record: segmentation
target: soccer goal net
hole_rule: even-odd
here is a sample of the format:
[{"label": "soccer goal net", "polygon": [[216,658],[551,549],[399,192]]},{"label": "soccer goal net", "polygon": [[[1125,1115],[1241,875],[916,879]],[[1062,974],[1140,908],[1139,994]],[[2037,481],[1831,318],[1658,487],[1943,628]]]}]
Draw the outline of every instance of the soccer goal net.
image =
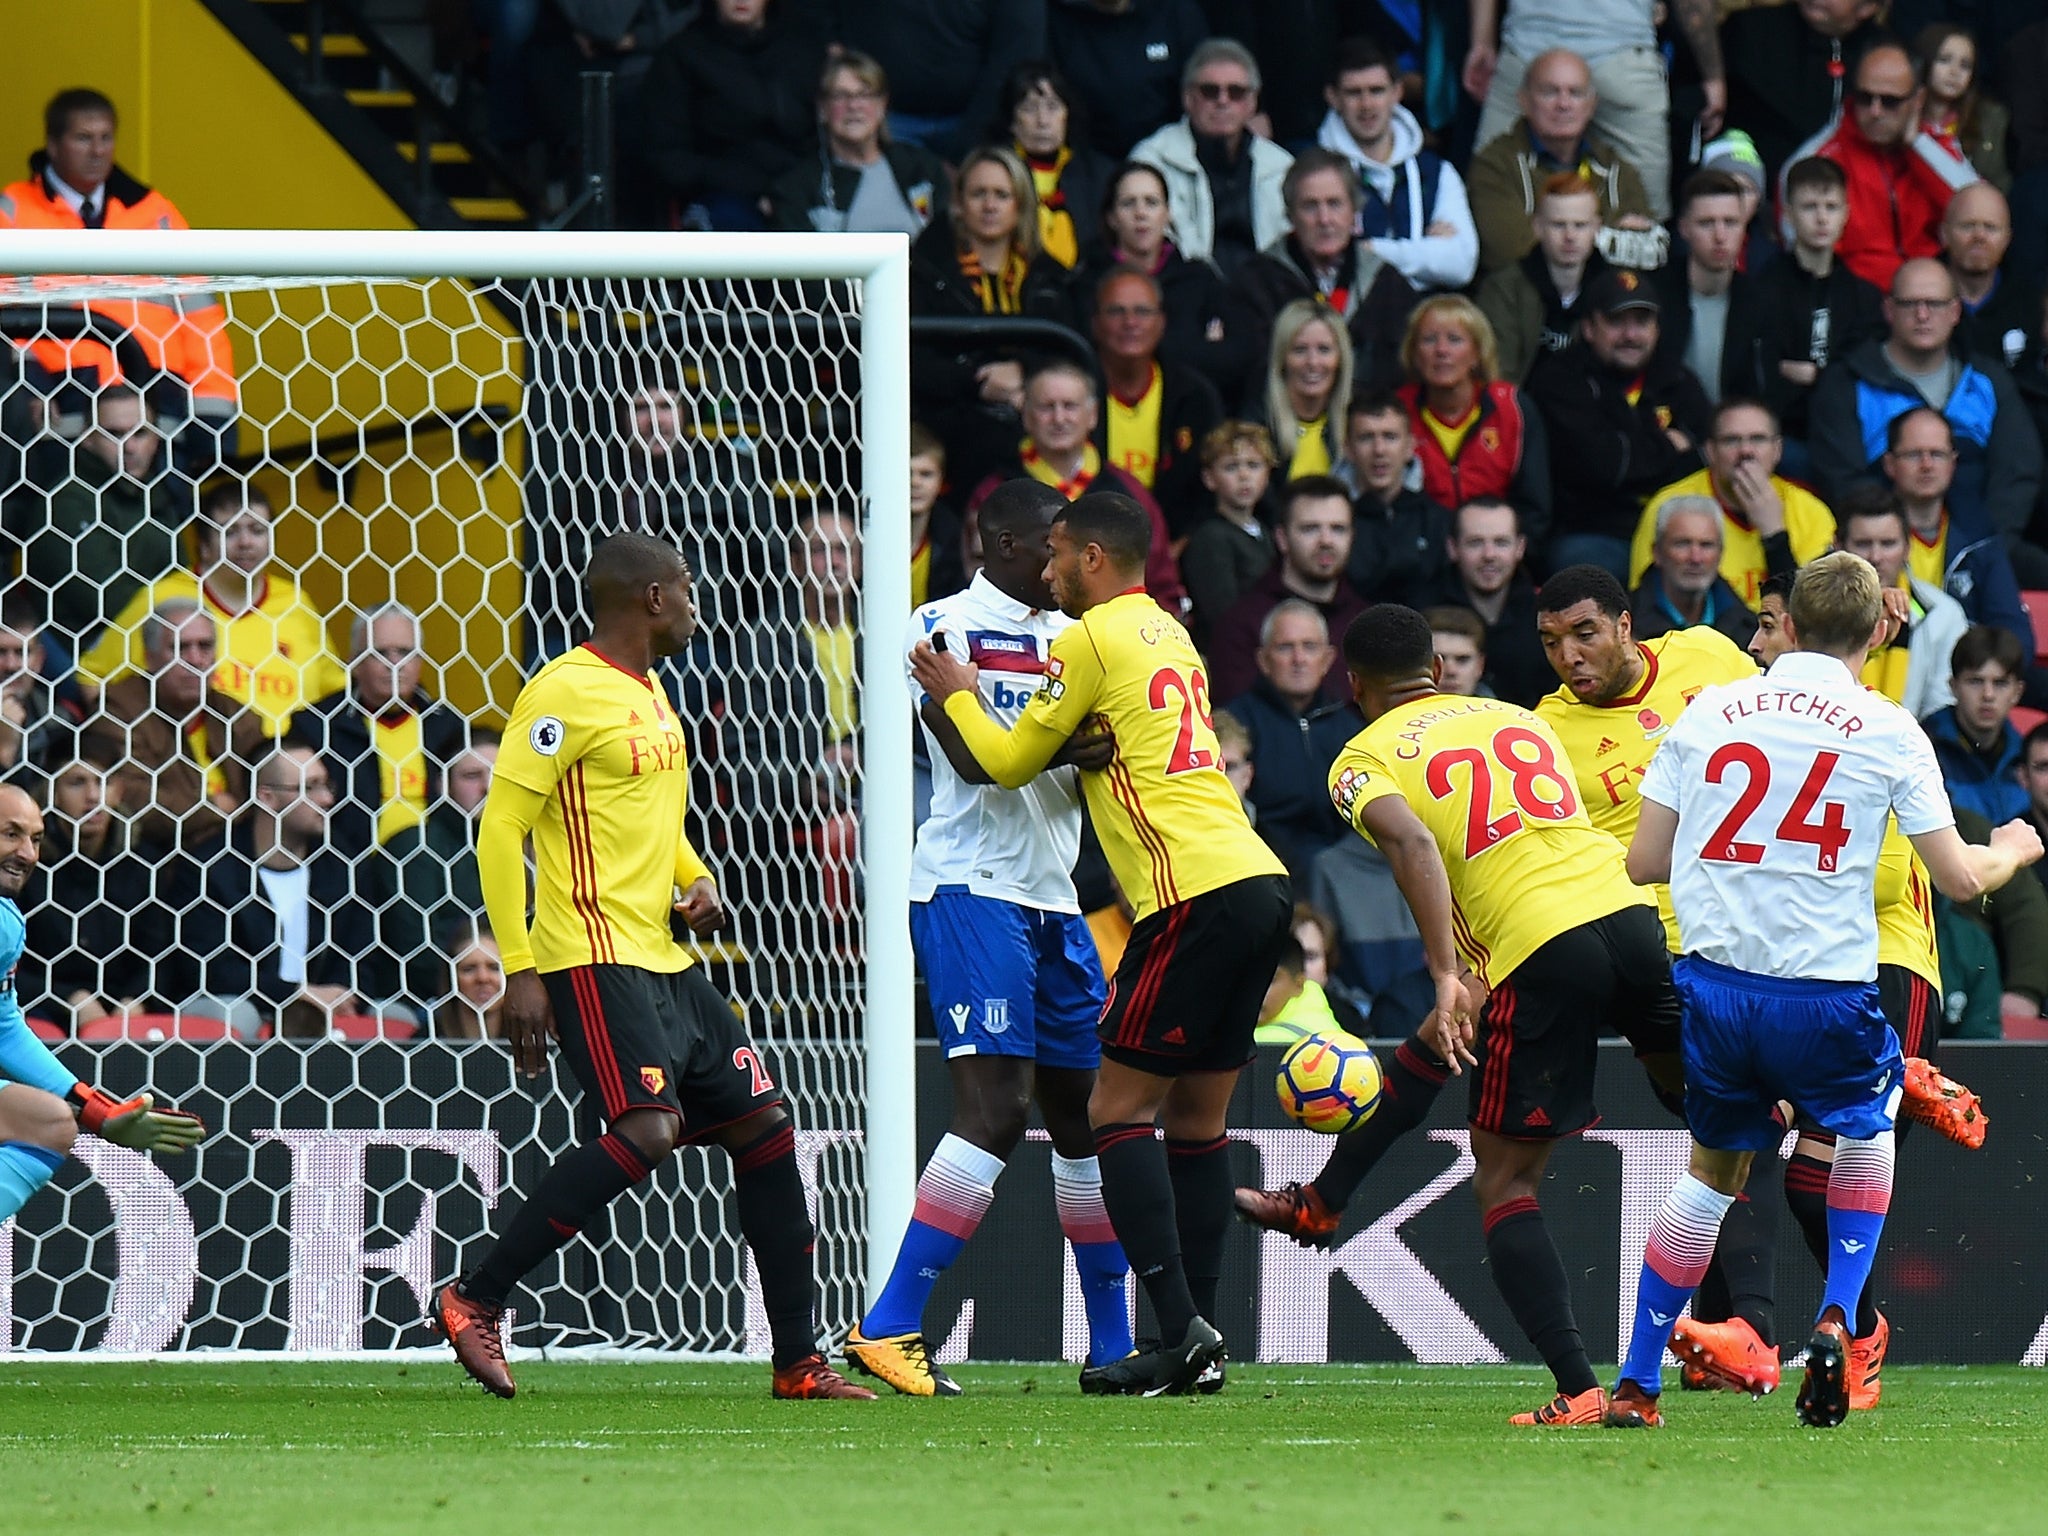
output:
[{"label": "soccer goal net", "polygon": [[[77,1158],[0,1233],[0,1351],[384,1350],[424,1344],[423,1304],[589,1122],[565,1067],[527,1084],[494,1039],[496,972],[475,886],[472,828],[500,728],[526,675],[588,634],[580,575],[594,541],[630,529],[675,541],[695,567],[700,633],[663,668],[693,756],[690,832],[718,875],[734,925],[699,951],[790,1099],[817,1221],[822,1327],[840,1332],[859,1315],[875,1244],[885,1262],[914,1196],[910,963],[906,930],[910,717],[897,651],[909,596],[906,246],[894,237],[98,232],[6,236],[0,262],[0,494],[10,565],[0,616],[0,769],[47,807],[45,862],[22,898],[30,940],[14,985],[36,1028],[79,1076],[195,1109],[215,1131],[195,1157],[153,1162],[82,1136]],[[761,1354],[767,1335],[721,1152],[687,1149],[539,1272],[515,1299],[514,1343]],[[310,902],[278,887],[264,853],[283,838],[308,874]],[[302,782],[318,762],[333,792],[324,805]]]}]

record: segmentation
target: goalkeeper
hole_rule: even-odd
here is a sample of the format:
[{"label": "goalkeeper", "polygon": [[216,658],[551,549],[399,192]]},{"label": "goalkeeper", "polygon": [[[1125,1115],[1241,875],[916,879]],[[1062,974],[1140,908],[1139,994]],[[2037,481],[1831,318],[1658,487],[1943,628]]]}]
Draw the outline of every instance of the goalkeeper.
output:
[{"label": "goalkeeper", "polygon": [[0,786],[0,987],[0,1224],[13,1217],[56,1172],[80,1128],[138,1151],[184,1151],[205,1135],[199,1119],[180,1112],[155,1109],[149,1093],[122,1102],[76,1079],[28,1029],[15,992],[15,973],[25,943],[25,925],[15,901],[38,864],[44,818],[32,798],[15,786]]}]

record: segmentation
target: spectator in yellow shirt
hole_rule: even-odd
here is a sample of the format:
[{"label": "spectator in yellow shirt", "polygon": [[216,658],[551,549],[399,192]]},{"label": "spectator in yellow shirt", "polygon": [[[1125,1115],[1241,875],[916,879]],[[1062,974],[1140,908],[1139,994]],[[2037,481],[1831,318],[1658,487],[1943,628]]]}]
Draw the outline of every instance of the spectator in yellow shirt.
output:
[{"label": "spectator in yellow shirt", "polygon": [[303,703],[328,695],[346,684],[346,674],[328,646],[325,618],[307,602],[294,580],[273,561],[273,510],[264,493],[251,483],[228,478],[205,492],[191,530],[193,569],[170,572],[136,593],[77,664],[80,685],[93,691],[143,668],[142,624],[157,606],[172,600],[195,600],[220,623],[224,645],[213,683],[222,694],[254,711],[268,736],[276,737]]}]

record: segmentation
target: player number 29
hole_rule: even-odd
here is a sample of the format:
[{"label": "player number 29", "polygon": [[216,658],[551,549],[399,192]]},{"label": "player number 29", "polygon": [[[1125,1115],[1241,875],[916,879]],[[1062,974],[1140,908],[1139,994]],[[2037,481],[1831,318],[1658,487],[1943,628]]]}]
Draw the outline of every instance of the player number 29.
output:
[{"label": "player number 29", "polygon": [[[1701,855],[1704,860],[1755,865],[1764,861],[1766,844],[1743,840],[1742,834],[1769,791],[1772,769],[1766,753],[1753,743],[1735,742],[1722,745],[1710,756],[1705,769],[1706,781],[1720,785],[1734,769],[1741,769],[1746,781],[1732,808],[1708,838]],[[1819,872],[1835,872],[1841,850],[1851,838],[1841,801],[1820,802],[1820,797],[1839,760],[1839,753],[1819,752],[1774,833],[1780,843],[1807,844],[1814,848]]]},{"label": "player number 29", "polygon": [[1172,667],[1162,667],[1153,674],[1149,682],[1148,703],[1154,711],[1179,711],[1178,735],[1164,772],[1169,776],[1217,767],[1215,753],[1196,742],[1196,721],[1212,737],[1214,732],[1206,676],[1199,667],[1184,675]]},{"label": "player number 29", "polygon": [[[1579,805],[1570,779],[1559,770],[1551,744],[1536,732],[1520,725],[1497,730],[1486,749],[1467,747],[1435,754],[1426,766],[1426,784],[1432,796],[1441,801],[1455,792],[1452,770],[1461,766],[1469,772],[1468,814],[1465,856],[1468,860],[1497,846],[1526,827],[1527,821],[1564,821],[1575,813]],[[1500,817],[1492,817],[1494,770],[1507,773],[1512,804]],[[1539,793],[1538,785],[1550,785],[1549,793]]]}]

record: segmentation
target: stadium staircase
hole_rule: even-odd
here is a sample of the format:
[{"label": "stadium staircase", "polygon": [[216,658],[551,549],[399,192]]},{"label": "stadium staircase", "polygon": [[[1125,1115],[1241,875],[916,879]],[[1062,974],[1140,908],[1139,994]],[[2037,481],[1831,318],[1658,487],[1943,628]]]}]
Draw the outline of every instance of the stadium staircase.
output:
[{"label": "stadium staircase", "polygon": [[438,92],[426,69],[424,49],[406,45],[424,39],[424,24],[409,17],[418,7],[375,0],[201,0],[205,7],[421,228],[526,228],[535,225],[542,196],[519,168],[497,153]]}]

